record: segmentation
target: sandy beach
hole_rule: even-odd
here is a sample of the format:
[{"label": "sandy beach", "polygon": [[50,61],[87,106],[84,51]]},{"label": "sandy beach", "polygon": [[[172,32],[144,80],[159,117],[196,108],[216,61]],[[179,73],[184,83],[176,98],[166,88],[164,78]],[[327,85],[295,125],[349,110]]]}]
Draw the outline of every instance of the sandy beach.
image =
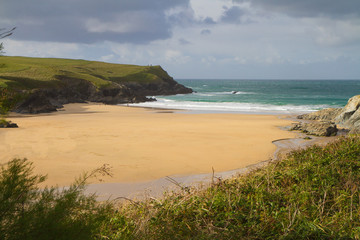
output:
[{"label": "sandy beach", "polygon": [[[277,116],[267,115],[229,114],[224,113],[208,114],[191,114],[177,113],[167,110],[136,108],[132,107],[95,104],[68,104],[63,110],[56,113],[30,116],[13,116],[8,119],[19,124],[19,129],[0,129],[1,152],[0,163],[2,164],[14,158],[26,158],[34,163],[35,172],[48,175],[47,185],[67,186],[77,177],[84,172],[88,172],[105,164],[110,165],[113,176],[102,179],[107,183],[121,183],[138,182],[154,180],[168,176],[182,176],[212,172],[212,167],[217,173],[245,167],[271,158],[277,147],[271,142],[277,139],[294,137],[295,133],[280,130],[279,126],[289,125],[290,121],[281,119]],[[97,183],[97,179],[91,183]]]}]

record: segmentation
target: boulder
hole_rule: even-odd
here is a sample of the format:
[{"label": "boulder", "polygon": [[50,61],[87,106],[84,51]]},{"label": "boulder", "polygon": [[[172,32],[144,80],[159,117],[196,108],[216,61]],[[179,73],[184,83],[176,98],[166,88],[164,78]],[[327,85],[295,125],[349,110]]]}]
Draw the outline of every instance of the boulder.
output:
[{"label": "boulder", "polygon": [[15,123],[9,122],[11,121],[6,121],[2,120],[1,122],[0,120],[0,128],[18,128],[18,125]]},{"label": "boulder", "polygon": [[315,122],[307,123],[294,123],[290,129],[291,130],[298,130],[303,132],[307,134],[318,136],[334,136],[336,135],[338,130],[336,124],[330,123],[331,122],[317,121],[313,121]]},{"label": "boulder", "polygon": [[318,111],[306,114],[300,115],[297,117],[298,119],[311,120],[329,121],[333,122],[335,118],[339,115],[342,110],[341,108],[326,108],[328,109],[323,109]]},{"label": "boulder", "polygon": [[360,129],[360,109],[359,111],[360,103],[360,94],[349,99],[348,103],[347,104],[335,119],[335,122],[341,126],[347,128],[353,132],[358,132]]}]

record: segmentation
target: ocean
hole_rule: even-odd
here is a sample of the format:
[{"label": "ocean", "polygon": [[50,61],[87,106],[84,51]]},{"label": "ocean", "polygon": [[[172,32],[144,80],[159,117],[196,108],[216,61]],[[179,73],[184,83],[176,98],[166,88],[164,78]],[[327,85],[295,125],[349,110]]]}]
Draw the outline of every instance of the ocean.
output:
[{"label": "ocean", "polygon": [[137,106],[171,109],[177,109],[190,110],[204,112],[224,112],[264,114],[294,114],[310,112],[325,108],[334,107],[341,107],[345,106],[349,98],[360,93],[360,80],[236,80],[176,79],[176,81],[188,87],[192,88],[195,92],[191,94],[182,94],[170,96],[156,96],[157,101],[137,104],[132,105]]}]

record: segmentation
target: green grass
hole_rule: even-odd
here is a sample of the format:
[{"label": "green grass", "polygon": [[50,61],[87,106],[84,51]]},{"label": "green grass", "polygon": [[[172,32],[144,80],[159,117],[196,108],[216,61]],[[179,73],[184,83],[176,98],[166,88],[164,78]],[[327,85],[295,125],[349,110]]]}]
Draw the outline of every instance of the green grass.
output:
[{"label": "green grass", "polygon": [[113,217],[102,233],[111,239],[360,239],[360,138],[354,136],[342,139],[323,148],[316,146],[303,150],[295,151],[284,160],[255,171],[246,176],[242,176],[232,179],[219,182],[206,189],[185,189],[180,193],[170,193],[162,200],[149,200],[123,206]]},{"label": "green grass", "polygon": [[114,64],[101,62],[69,59],[46,58],[12,57],[0,56],[0,87],[6,87],[20,89],[24,89],[43,88],[61,86],[61,79],[81,79],[89,81],[99,88],[110,86],[113,82],[122,83],[130,82],[145,83],[153,83],[160,82],[167,78],[171,77],[159,66],[143,66],[119,64]]}]

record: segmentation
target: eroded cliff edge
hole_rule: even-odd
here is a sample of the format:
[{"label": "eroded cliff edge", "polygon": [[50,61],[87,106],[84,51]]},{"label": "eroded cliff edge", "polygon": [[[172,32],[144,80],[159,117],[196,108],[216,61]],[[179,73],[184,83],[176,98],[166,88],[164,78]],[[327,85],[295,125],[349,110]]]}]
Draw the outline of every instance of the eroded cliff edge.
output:
[{"label": "eroded cliff edge", "polygon": [[51,112],[63,107],[63,104],[73,103],[94,102],[109,104],[134,103],[149,101],[153,101],[155,100],[146,96],[166,95],[183,94],[192,93],[192,90],[178,83],[170,77],[159,82],[153,83],[136,83],[138,82],[113,83],[108,86],[99,88],[90,82],[82,79],[76,79],[62,78],[62,87],[50,88],[39,88],[28,91],[24,91],[24,95],[27,95],[25,99],[20,103],[17,106],[13,111],[20,113],[40,113]]}]

